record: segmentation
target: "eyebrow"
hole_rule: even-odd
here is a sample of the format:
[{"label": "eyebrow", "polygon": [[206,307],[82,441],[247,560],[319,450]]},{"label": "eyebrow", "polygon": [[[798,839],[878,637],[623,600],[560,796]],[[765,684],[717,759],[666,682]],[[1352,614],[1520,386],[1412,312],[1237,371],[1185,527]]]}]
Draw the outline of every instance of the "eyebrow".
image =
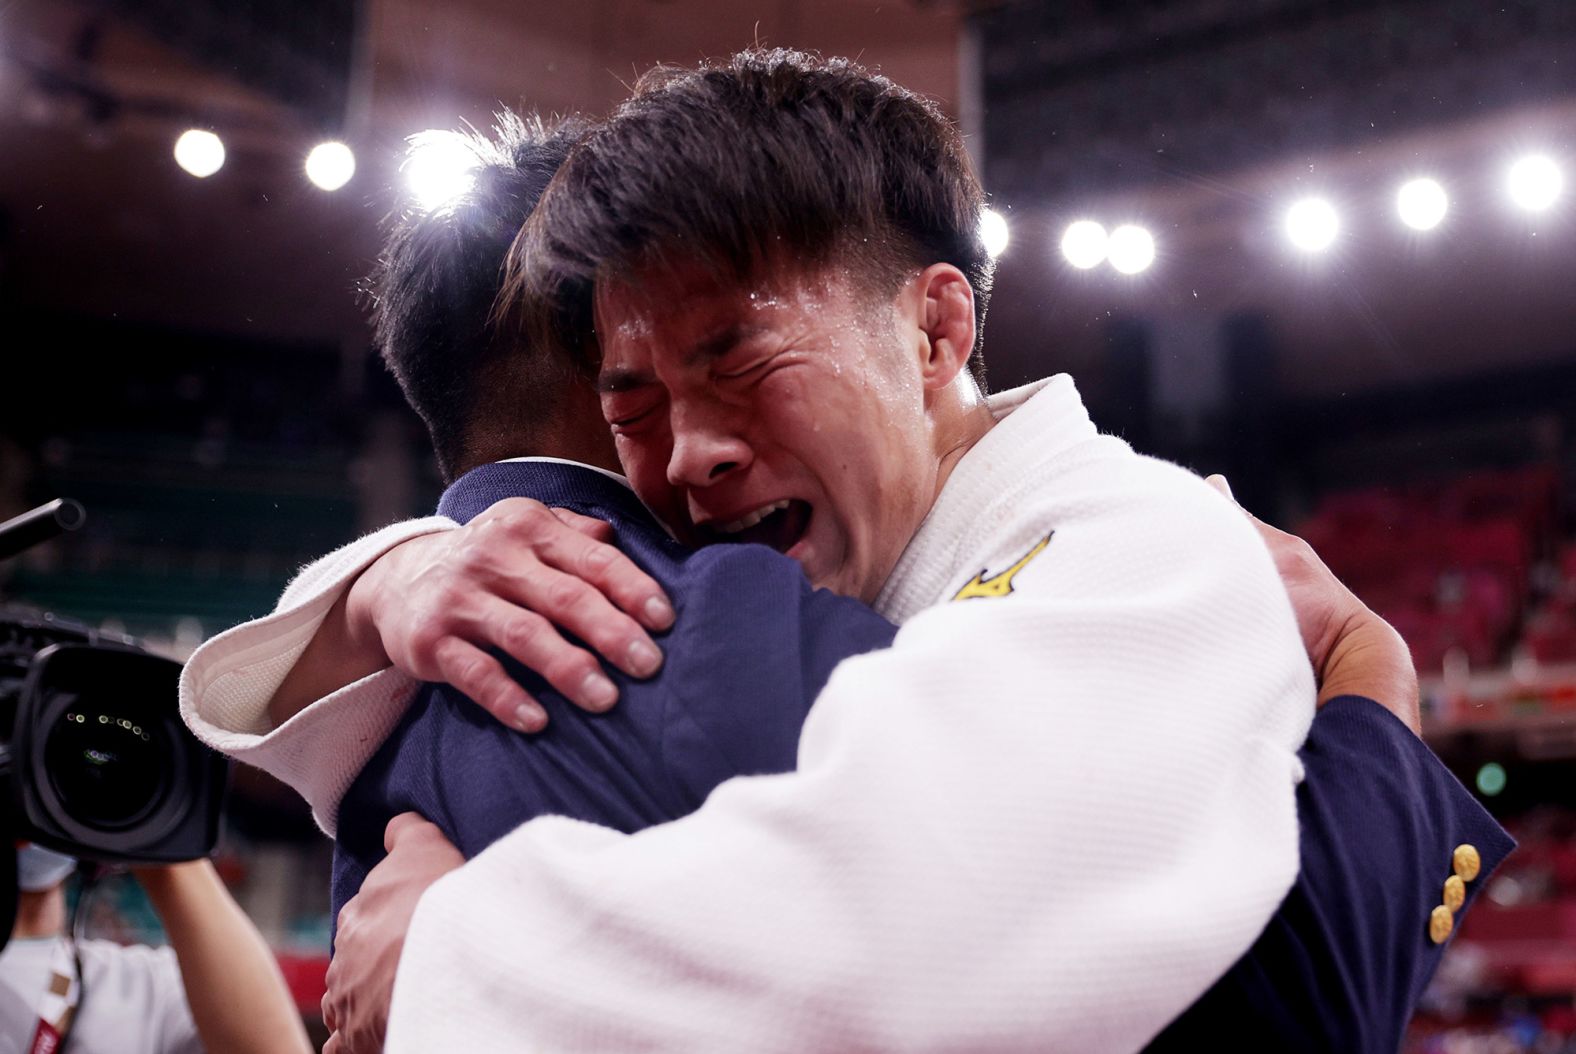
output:
[{"label": "eyebrow", "polygon": [[[739,345],[766,332],[767,327],[755,325],[735,324],[724,327],[696,344],[685,357],[684,365],[692,366],[718,359]],[[614,366],[605,370],[597,378],[596,389],[599,394],[613,394],[638,389],[655,383],[656,379],[650,370]]]}]

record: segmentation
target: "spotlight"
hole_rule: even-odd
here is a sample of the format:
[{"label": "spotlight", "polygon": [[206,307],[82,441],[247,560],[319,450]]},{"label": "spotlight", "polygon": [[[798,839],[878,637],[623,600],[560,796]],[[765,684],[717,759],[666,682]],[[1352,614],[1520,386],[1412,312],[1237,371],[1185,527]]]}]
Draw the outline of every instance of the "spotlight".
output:
[{"label": "spotlight", "polygon": [[305,160],[305,171],[308,178],[314,185],[325,191],[335,191],[344,186],[352,177],[355,171],[355,157],[349,147],[342,142],[328,141],[319,144],[312,149]]},{"label": "spotlight", "polygon": [[993,259],[1000,256],[1008,246],[1010,237],[1008,225],[1004,217],[993,209],[987,208],[981,214],[979,226],[980,236],[988,253]]},{"label": "spotlight", "polygon": [[225,159],[225,148],[220,138],[210,130],[190,129],[181,134],[174,145],[174,158],[183,170],[198,178],[205,178],[215,173],[223,166]]},{"label": "spotlight", "polygon": [[1427,178],[1418,178],[1401,185],[1397,195],[1397,209],[1401,219],[1407,226],[1420,231],[1433,229],[1442,221],[1448,209],[1448,198],[1443,188],[1437,181]]},{"label": "spotlight", "polygon": [[474,170],[482,163],[465,135],[450,131],[432,129],[408,136],[409,150],[402,166],[409,189],[420,208],[430,211],[444,207],[470,190],[475,180]]},{"label": "spotlight", "polygon": [[1107,258],[1108,246],[1108,237],[1106,229],[1100,223],[1090,220],[1082,220],[1069,224],[1060,242],[1061,251],[1067,262],[1077,269],[1086,270],[1096,267]]},{"label": "spotlight", "polygon": [[1122,274],[1135,275],[1148,269],[1155,259],[1156,251],[1153,237],[1147,229],[1134,225],[1123,225],[1111,232],[1106,246],[1111,266]]},{"label": "spotlight", "polygon": [[1535,212],[1543,211],[1550,207],[1559,196],[1563,187],[1563,177],[1559,167],[1552,159],[1544,155],[1532,155],[1521,159],[1511,166],[1507,174],[1507,190],[1513,202],[1522,209]]},{"label": "spotlight", "polygon": [[1285,230],[1292,243],[1300,249],[1310,252],[1319,252],[1331,247],[1339,231],[1339,218],[1329,202],[1319,198],[1305,198],[1295,203],[1287,212],[1285,218]]}]

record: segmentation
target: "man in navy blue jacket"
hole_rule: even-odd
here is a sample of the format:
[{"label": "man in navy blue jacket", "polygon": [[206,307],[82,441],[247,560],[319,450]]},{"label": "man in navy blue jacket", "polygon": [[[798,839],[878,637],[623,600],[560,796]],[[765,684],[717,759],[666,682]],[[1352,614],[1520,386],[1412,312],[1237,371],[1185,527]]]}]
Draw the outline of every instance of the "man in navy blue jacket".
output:
[{"label": "man in navy blue jacket", "polygon": [[[761,546],[715,546],[693,553],[674,544],[623,483],[597,467],[550,458],[513,459],[508,427],[477,418],[517,396],[523,403],[544,398],[541,386],[519,391],[494,383],[485,394],[453,392],[453,376],[499,378],[486,357],[525,354],[486,322],[505,251],[568,145],[569,133],[551,135],[508,122],[469,200],[440,217],[417,217],[394,234],[379,281],[379,334],[386,358],[430,428],[450,485],[439,511],[467,522],[498,500],[522,496],[608,521],[620,544],[672,596],[679,616],[666,643],[667,666],[650,681],[618,676],[623,702],[608,713],[586,714],[519,665],[508,668],[551,714],[552,728],[532,740],[519,736],[446,685],[430,685],[343,799],[333,894],[337,911],[383,856],[383,827],[396,813],[420,811],[468,858],[531,817],[554,812],[629,831],[684,816],[729,776],[789,770],[808,707],[839,658],[887,645],[894,628],[858,603],[811,589],[794,563]],[[1344,697],[1325,704],[1301,753],[1308,775],[1298,792],[1302,869],[1294,889],[1251,951],[1153,1044],[1160,1050],[1237,1035],[1277,1049],[1392,1051],[1449,935],[1430,928],[1453,872],[1466,902],[1511,847],[1508,838],[1404,723],[1369,698]],[[570,455],[586,446],[556,448],[538,435],[531,440],[541,453]]]},{"label": "man in navy blue jacket", "polygon": [[840,659],[890,645],[896,627],[857,601],[811,587],[796,563],[764,546],[720,545],[692,551],[672,542],[627,486],[589,466],[525,459],[478,466],[453,483],[440,500],[439,513],[466,523],[501,499],[523,496],[612,523],[622,548],[664,586],[679,612],[665,643],[667,661],[656,679],[624,682],[622,703],[603,714],[587,714],[550,693],[536,675],[511,662],[511,669],[547,707],[553,719],[547,731],[531,739],[517,733],[447,685],[428,685],[394,733],[353,784],[340,806],[333,897],[336,915],[383,853],[383,828],[399,812],[416,811],[434,821],[469,858],[532,816],[552,814],[583,818],[627,833],[695,811],[715,786],[736,775],[782,772],[793,768],[800,729],[811,705]]}]

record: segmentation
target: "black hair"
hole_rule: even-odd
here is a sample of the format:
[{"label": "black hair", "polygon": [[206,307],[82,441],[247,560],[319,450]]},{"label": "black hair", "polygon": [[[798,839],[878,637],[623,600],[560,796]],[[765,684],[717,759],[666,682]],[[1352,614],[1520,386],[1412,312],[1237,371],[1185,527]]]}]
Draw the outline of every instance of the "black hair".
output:
[{"label": "black hair", "polygon": [[380,353],[408,401],[427,426],[445,482],[483,461],[519,452],[521,432],[551,413],[564,375],[550,349],[533,349],[515,327],[494,325],[493,309],[502,285],[509,248],[587,123],[572,119],[551,126],[538,117],[499,112],[491,137],[473,131],[422,133],[426,136],[452,137],[453,145],[474,155],[473,182],[467,191],[431,210],[412,207],[394,215],[375,269],[364,285]]},{"label": "black hair", "polygon": [[[964,272],[974,292],[977,334],[982,332],[994,266],[979,233],[984,196],[957,130],[935,103],[849,61],[784,50],[751,49],[718,64],[691,69],[659,68],[641,78],[632,97],[575,147],[510,256],[510,281],[503,295],[536,339],[562,347],[581,360],[590,359],[595,283],[625,277],[642,268],[695,261],[741,283],[784,263],[803,269],[839,262],[873,290],[894,292],[903,278],[935,262],[949,262]],[[983,389],[984,377],[977,336],[970,366]]]}]

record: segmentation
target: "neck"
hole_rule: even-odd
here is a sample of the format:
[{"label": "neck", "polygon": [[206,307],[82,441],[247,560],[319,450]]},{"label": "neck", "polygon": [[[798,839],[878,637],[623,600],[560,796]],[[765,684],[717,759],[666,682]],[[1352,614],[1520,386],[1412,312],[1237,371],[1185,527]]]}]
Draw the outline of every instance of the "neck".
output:
[{"label": "neck", "polygon": [[969,451],[996,424],[984,396],[971,378],[961,374],[940,396],[934,411],[932,437],[938,465],[934,496],[939,496],[956,466]]},{"label": "neck", "polygon": [[455,478],[478,466],[517,457],[550,457],[582,463],[621,474],[622,470],[612,444],[611,435],[598,419],[594,428],[562,429],[546,429],[525,437],[513,435],[473,436],[467,447],[467,456],[452,470]]},{"label": "neck", "polygon": [[[603,420],[599,396],[590,383],[577,376],[571,379],[556,381],[564,386],[551,410],[530,421],[528,428],[520,425],[504,402],[482,400],[467,430],[465,464],[456,468],[455,476],[472,467],[513,457],[542,456],[574,461],[615,472],[622,472],[609,426]],[[500,389],[500,398],[506,396],[510,389]]]},{"label": "neck", "polygon": [[623,470],[615,452],[610,431],[597,415],[591,427],[578,426],[563,429],[561,434],[552,434],[532,453],[536,456],[554,457],[578,462],[622,474]]},{"label": "neck", "polygon": [[66,921],[65,900],[62,886],[58,884],[47,890],[36,892],[23,891],[18,894],[16,922],[11,933],[13,938],[53,937],[63,933]]}]

